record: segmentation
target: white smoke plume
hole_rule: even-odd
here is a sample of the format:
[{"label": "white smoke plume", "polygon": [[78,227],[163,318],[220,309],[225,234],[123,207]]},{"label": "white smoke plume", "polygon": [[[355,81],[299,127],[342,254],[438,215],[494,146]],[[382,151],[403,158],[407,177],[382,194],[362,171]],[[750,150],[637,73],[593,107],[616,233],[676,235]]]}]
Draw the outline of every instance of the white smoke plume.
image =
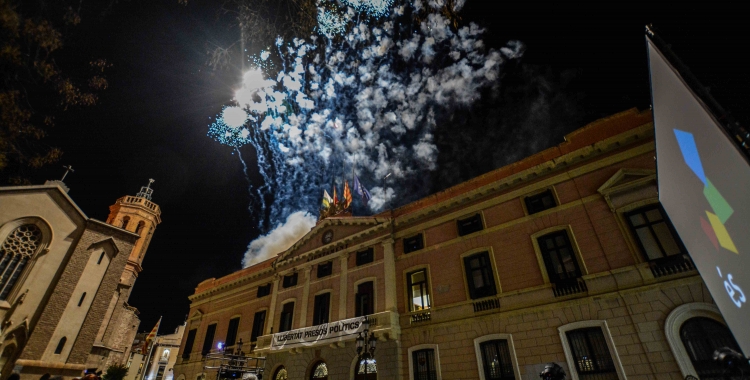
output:
[{"label": "white smoke plume", "polygon": [[279,224],[272,231],[265,235],[259,237],[250,243],[242,261],[243,268],[269,259],[275,255],[288,249],[312,229],[316,223],[316,218],[308,213],[300,210],[289,215],[283,224]]}]

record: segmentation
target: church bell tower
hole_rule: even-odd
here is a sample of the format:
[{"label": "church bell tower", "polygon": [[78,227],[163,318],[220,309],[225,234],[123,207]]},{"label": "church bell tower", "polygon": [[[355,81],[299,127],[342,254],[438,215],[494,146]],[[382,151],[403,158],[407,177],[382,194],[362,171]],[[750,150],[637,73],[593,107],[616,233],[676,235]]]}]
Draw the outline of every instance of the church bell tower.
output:
[{"label": "church bell tower", "polygon": [[155,180],[149,179],[148,186],[143,186],[136,196],[125,196],[118,199],[114,205],[110,206],[110,213],[107,219],[107,223],[140,235],[133,248],[128,259],[125,270],[121,278],[121,285],[131,288],[142,269],[141,265],[148,247],[157,225],[161,223],[160,207],[151,201],[153,190],[150,186]]}]

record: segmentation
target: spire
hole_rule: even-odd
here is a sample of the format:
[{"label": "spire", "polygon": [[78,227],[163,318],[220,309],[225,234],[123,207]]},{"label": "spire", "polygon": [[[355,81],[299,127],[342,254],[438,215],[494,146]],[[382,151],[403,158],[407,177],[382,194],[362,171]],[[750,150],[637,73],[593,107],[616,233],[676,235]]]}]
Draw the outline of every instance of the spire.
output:
[{"label": "spire", "polygon": [[149,182],[147,186],[141,188],[140,192],[136,195],[137,197],[144,198],[148,200],[151,200],[153,192],[153,189],[150,188],[150,185],[156,180],[152,179],[149,179]]}]

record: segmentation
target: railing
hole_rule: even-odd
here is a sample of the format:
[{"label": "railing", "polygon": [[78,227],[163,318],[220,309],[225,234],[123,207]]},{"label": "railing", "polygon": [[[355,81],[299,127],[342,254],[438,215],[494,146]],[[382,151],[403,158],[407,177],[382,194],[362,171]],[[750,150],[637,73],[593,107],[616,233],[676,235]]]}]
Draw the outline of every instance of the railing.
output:
[{"label": "railing", "polygon": [[431,319],[431,313],[428,309],[427,311],[423,311],[415,313],[410,316],[410,321],[412,324],[421,322],[430,321]]},{"label": "railing", "polygon": [[[387,337],[394,340],[400,334],[399,315],[395,312],[388,311],[368,315],[369,325],[369,331],[380,337]],[[274,336],[273,334],[258,336],[256,344],[255,351],[261,353],[265,352],[271,349]],[[320,342],[311,342],[304,347],[321,346],[331,344],[330,340]],[[285,332],[284,334],[290,335],[295,333],[304,331],[317,326],[310,326]],[[354,340],[357,335],[352,335],[342,340]]]},{"label": "railing", "polygon": [[160,212],[159,206],[148,200],[144,198],[132,196],[126,196],[119,199],[124,203],[135,204],[142,205],[156,212]]},{"label": "railing", "polygon": [[553,283],[553,288],[554,296],[559,297],[566,296],[579,293],[583,293],[588,291],[585,281],[581,278],[572,279],[556,282],[558,283]]},{"label": "railing", "polygon": [[686,253],[682,255],[677,255],[669,256],[651,261],[649,263],[650,268],[653,275],[656,278],[694,270],[695,268],[694,264],[691,259]]},{"label": "railing", "polygon": [[489,299],[480,300],[473,303],[473,308],[475,313],[495,309],[500,308],[500,303],[499,299],[493,297]]}]

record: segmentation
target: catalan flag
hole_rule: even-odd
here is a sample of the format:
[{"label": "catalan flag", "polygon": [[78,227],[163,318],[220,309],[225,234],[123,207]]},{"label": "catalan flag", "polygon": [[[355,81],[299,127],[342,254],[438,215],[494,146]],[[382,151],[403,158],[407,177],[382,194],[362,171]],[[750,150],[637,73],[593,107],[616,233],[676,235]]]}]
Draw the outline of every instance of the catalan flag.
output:
[{"label": "catalan flag", "polygon": [[143,352],[144,354],[148,351],[150,343],[154,340],[157,335],[160,324],[160,323],[162,319],[161,316],[157,323],[145,339]]},{"label": "catalan flag", "polygon": [[351,205],[352,201],[352,195],[347,181],[345,179],[344,184],[344,189],[343,193],[344,201],[345,208],[347,208]]},{"label": "catalan flag", "polygon": [[335,185],[334,184],[333,193],[333,205],[338,204],[338,199]]}]

